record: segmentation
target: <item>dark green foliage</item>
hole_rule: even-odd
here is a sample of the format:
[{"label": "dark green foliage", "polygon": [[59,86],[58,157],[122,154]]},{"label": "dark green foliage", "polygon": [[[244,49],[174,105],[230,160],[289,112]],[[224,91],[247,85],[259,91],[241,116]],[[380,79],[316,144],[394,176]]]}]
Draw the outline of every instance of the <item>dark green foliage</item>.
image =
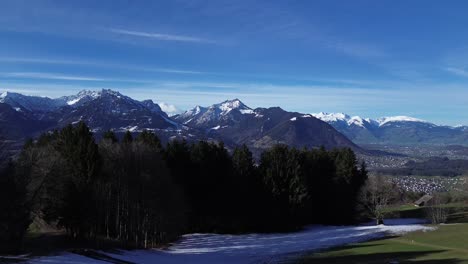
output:
[{"label": "dark green foliage", "polygon": [[55,185],[48,184],[46,187],[48,198],[58,202],[46,205],[44,209],[47,218],[51,219],[54,218],[58,219],[58,225],[64,227],[73,237],[92,236],[95,234],[95,216],[98,210],[95,200],[93,188],[98,179],[101,165],[98,148],[88,127],[82,121],[74,127],[70,125],[62,129],[52,144],[59,157],[63,160],[60,168],[61,172],[56,175],[60,179],[55,179]]},{"label": "dark green foliage", "polygon": [[147,130],[144,130],[137,136],[136,141],[153,149],[161,150],[162,148],[161,143],[159,139],[154,133]]},{"label": "dark green foliage", "polygon": [[104,132],[103,136],[103,140],[107,140],[111,142],[112,143],[117,143],[118,141],[117,136],[115,134],[112,130],[107,130],[109,131]]},{"label": "dark green foliage", "polygon": [[88,239],[107,238],[132,247],[152,247],[175,239],[184,232],[236,232],[291,230],[310,223],[333,224],[349,223],[354,219],[356,198],[367,176],[364,164],[359,168],[353,151],[346,149],[328,151],[322,148],[314,150],[300,150],[283,145],[278,145],[264,152],[258,166],[246,145],[235,148],[231,156],[222,143],[200,142],[188,145],[185,141],[172,141],[163,148],[158,137],[153,132],[143,131],[134,139],[130,132],[126,132],[120,144],[112,131],[106,132],[98,146],[85,123],[79,123],[41,136],[38,140],[27,144],[15,163],[0,180],[7,191],[0,194],[17,195],[11,204],[21,209],[7,216],[12,209],[9,204],[1,204],[5,207],[0,214],[0,228],[12,230],[8,239],[20,242],[29,221],[30,210],[52,224],[65,228],[72,237]]},{"label": "dark green foliage", "polygon": [[125,144],[131,144],[129,143],[133,142],[133,137],[130,131],[126,131],[126,132],[123,137],[122,139],[122,143]]},{"label": "dark green foliage", "polygon": [[322,148],[317,150],[299,150],[282,145],[278,145],[263,153],[260,166],[261,174],[268,189],[272,200],[269,204],[274,206],[269,210],[275,225],[297,227],[309,223],[334,224],[342,224],[351,223],[354,219],[355,214],[354,209],[359,192],[367,177],[367,171],[358,169],[355,154],[349,149],[344,149],[328,151]]},{"label": "dark green foliage", "polygon": [[0,168],[0,253],[14,253],[21,248],[22,241],[30,222],[30,209],[27,200],[27,193],[26,188],[27,184],[27,180],[15,174],[15,171],[12,163],[8,163],[4,168]]},{"label": "dark green foliage", "polygon": [[[139,247],[151,247],[157,244],[171,240],[177,237],[183,228],[184,218],[184,207],[181,192],[172,179],[157,145],[145,144],[143,140],[137,139],[134,143],[121,145],[115,144],[101,144],[100,148],[106,165],[103,170],[104,179],[97,188],[100,195],[101,208],[99,216],[101,225],[100,230],[106,237],[123,241],[127,245]],[[152,134],[152,140],[156,141],[156,137]]]}]

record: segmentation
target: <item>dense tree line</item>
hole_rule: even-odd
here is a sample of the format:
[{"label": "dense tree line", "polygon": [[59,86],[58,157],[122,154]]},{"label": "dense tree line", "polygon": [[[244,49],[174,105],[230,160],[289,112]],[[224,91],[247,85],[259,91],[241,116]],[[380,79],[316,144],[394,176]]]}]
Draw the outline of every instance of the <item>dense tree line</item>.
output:
[{"label": "dense tree line", "polygon": [[101,141],[97,144],[85,123],[80,123],[43,135],[35,141],[28,141],[18,158],[4,167],[1,179],[0,245],[7,241],[20,241],[33,217],[39,217],[65,230],[71,237],[88,239],[103,238],[120,242],[124,246],[141,247],[151,247],[174,239],[184,232],[238,232],[292,230],[311,223],[332,224],[350,223],[354,220],[356,199],[368,175],[364,166],[359,166],[352,149],[339,149],[328,151],[324,149],[300,150],[282,145],[278,145],[264,152],[257,164],[246,145],[238,147],[230,154],[222,143],[201,142],[190,144],[184,141],[171,141],[164,148],[154,133],[145,131],[134,137],[129,131],[120,139],[111,131],[104,133]]}]

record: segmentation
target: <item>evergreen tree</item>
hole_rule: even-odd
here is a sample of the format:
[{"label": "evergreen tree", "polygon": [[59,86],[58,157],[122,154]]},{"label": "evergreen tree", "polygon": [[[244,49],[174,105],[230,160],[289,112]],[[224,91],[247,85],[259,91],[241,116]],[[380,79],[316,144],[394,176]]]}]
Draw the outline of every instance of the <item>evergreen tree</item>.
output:
[{"label": "evergreen tree", "polygon": [[148,146],[154,149],[161,150],[162,148],[161,143],[159,139],[154,133],[147,130],[144,130],[137,136],[136,141]]},{"label": "evergreen tree", "polygon": [[0,167],[0,253],[17,253],[21,248],[23,239],[26,233],[28,227],[31,221],[30,216],[30,206],[27,201],[27,179],[15,173],[14,164],[10,162],[4,167]]},{"label": "evergreen tree", "polygon": [[112,130],[107,130],[109,131],[104,132],[103,136],[103,140],[108,140],[112,143],[117,143],[118,141],[118,140],[115,134]]},{"label": "evergreen tree", "polygon": [[124,135],[122,139],[122,143],[125,144],[131,144],[129,143],[133,142],[133,137],[130,131],[127,130]]}]

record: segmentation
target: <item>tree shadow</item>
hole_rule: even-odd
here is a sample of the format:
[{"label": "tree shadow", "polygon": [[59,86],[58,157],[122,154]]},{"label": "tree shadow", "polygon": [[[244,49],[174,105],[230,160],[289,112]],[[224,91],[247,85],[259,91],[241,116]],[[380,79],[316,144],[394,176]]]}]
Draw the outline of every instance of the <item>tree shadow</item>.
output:
[{"label": "tree shadow", "polygon": [[[445,250],[436,250],[432,251],[407,251],[401,252],[357,254],[353,255],[345,254],[337,256],[326,256],[314,255],[302,259],[297,263],[306,264],[331,263],[332,264],[351,264],[355,263],[364,264],[400,264],[404,263],[425,264],[437,264],[441,263],[446,264],[455,264],[462,263],[462,260],[454,258],[431,260],[413,260],[416,258],[420,258],[428,255],[446,252]],[[349,248],[355,248],[354,246]]]},{"label": "tree shadow", "polygon": [[75,250],[69,251],[75,254],[81,255],[89,258],[106,262],[116,264],[135,264],[135,262],[133,262],[127,261],[112,257],[106,254],[93,250],[81,249],[83,250]]}]

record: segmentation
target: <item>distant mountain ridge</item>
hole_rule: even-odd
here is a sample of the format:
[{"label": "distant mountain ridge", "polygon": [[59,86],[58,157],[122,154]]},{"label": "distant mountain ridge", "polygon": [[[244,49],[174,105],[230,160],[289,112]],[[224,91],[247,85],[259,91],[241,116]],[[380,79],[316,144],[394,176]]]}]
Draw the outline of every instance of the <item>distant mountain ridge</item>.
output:
[{"label": "distant mountain ridge", "polygon": [[244,104],[238,99],[233,99],[207,107],[198,106],[179,115],[173,116],[176,121],[186,126],[204,130],[209,137],[219,138],[226,142],[233,144],[245,144],[256,149],[263,149],[279,143],[297,147],[314,147],[323,146],[330,148],[339,146],[344,147],[349,147],[355,149],[360,149],[347,138],[338,132],[331,126],[310,115],[286,111],[278,107],[252,109]]},{"label": "distant mountain ridge", "polygon": [[313,115],[323,121],[328,123],[345,135],[354,142],[358,144],[382,144],[405,145],[427,144],[462,145],[468,145],[468,131],[466,126],[459,126],[455,127],[438,125],[417,118],[406,116],[401,116],[385,117],[376,119],[364,118],[357,116],[352,116],[342,113],[327,113],[321,112]]},{"label": "distant mountain ridge", "polygon": [[[163,140],[170,140],[176,138],[183,138],[189,140],[221,140],[231,147],[240,144],[245,144],[254,149],[262,149],[270,147],[274,144],[281,143],[297,147],[315,147],[324,146],[328,148],[341,147],[349,147],[359,151],[360,148],[328,124],[312,116],[286,111],[278,107],[252,109],[244,104],[239,99],[229,100],[207,107],[198,106],[184,113],[170,117],[163,111],[159,105],[150,100],[137,101],[116,91],[104,89],[100,91],[82,91],[75,95],[65,96],[54,99],[44,97],[28,96],[8,92],[0,94],[0,123],[11,124],[3,127],[5,131],[0,131],[4,137],[22,138],[34,136],[41,132],[82,121],[86,123],[91,128],[93,132],[98,134],[110,129],[119,133],[127,131],[138,132],[145,130],[155,131]],[[23,131],[23,133],[11,133],[11,131]],[[18,123],[14,120],[24,120]]]},{"label": "distant mountain ridge", "polygon": [[297,147],[348,147],[361,150],[357,145],[378,144],[405,145],[431,144],[456,145],[468,145],[468,128],[464,126],[457,127],[439,126],[423,120],[406,116],[398,116],[375,119],[363,118],[342,113],[328,113],[306,114],[286,111],[278,107],[262,108],[251,108],[238,99],[229,100],[206,107],[198,106],[183,113],[169,117],[159,105],[150,100],[139,101],[112,90],[104,89],[99,91],[83,90],[76,94],[53,99],[45,97],[29,96],[17,93],[5,92],[0,94],[0,137],[16,139],[31,137],[48,130],[83,121],[87,123],[94,133],[98,134],[110,129],[119,133],[127,131],[139,132],[145,129],[157,132],[163,140],[179,139],[196,140],[222,140],[229,146],[244,144],[256,149],[263,149],[279,143]]}]

